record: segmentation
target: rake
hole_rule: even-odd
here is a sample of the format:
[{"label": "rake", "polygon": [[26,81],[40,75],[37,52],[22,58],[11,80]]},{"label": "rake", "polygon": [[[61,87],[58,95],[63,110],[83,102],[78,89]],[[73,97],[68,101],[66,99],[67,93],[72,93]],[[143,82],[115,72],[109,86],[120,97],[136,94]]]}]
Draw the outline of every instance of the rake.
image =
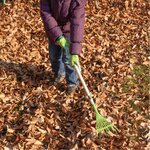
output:
[{"label": "rake", "polygon": [[88,99],[89,98],[92,105],[96,114],[96,131],[99,133],[103,131],[107,132],[107,133],[111,130],[117,131],[118,130],[111,122],[107,121],[107,119],[102,116],[98,111],[93,99],[86,84],[85,83],[85,82],[81,74],[80,69],[77,65],[74,65],[74,67],[76,71],[83,86],[87,95],[88,95]]}]

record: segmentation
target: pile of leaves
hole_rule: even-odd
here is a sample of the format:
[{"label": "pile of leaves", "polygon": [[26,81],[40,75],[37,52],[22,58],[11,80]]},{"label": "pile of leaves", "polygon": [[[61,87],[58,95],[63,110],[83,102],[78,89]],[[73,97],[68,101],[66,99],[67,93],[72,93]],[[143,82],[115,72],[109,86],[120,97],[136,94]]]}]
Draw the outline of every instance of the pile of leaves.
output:
[{"label": "pile of leaves", "polygon": [[149,27],[148,20],[150,13],[147,0],[102,0],[92,1],[86,5],[86,19],[85,30],[82,53],[80,58],[81,62],[83,76],[94,98],[100,112],[117,126],[119,131],[111,134],[111,136],[101,135],[97,135],[95,129],[95,115],[81,84],[74,95],[66,95],[66,81],[57,87],[53,85],[53,74],[51,69],[47,47],[47,40],[40,16],[39,0],[18,0],[8,2],[5,6],[0,6],[0,87],[0,149],[70,149],[74,150],[79,149],[103,149],[116,150],[137,149],[139,150],[148,149],[148,134],[149,130],[148,125],[149,113],[148,115],[149,95],[148,91],[150,80],[148,73],[150,68],[149,64],[148,29]]}]

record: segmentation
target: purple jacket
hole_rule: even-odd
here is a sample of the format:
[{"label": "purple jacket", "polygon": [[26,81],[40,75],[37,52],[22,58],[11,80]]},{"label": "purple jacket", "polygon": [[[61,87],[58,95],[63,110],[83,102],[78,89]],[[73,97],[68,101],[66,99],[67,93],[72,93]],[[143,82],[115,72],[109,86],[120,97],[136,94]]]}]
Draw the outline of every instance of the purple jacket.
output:
[{"label": "purple jacket", "polygon": [[85,1],[87,0],[40,0],[40,9],[41,17],[43,21],[46,32],[49,39],[54,42],[56,39],[58,37],[63,34],[66,36],[71,43],[70,48],[70,52],[73,54],[80,54],[81,50],[81,42],[83,38],[84,29],[85,15]]}]

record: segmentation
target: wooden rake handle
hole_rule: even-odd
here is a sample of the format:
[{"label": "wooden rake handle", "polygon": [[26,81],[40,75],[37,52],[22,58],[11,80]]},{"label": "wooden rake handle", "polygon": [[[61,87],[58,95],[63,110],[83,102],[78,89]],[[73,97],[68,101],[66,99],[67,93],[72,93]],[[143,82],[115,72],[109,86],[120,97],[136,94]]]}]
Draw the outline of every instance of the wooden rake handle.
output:
[{"label": "wooden rake handle", "polygon": [[81,72],[78,66],[75,64],[74,67],[76,71],[83,86],[87,95],[89,98],[92,105],[96,105],[94,103],[94,101],[92,97],[86,84],[84,80],[82,74],[81,76]]}]

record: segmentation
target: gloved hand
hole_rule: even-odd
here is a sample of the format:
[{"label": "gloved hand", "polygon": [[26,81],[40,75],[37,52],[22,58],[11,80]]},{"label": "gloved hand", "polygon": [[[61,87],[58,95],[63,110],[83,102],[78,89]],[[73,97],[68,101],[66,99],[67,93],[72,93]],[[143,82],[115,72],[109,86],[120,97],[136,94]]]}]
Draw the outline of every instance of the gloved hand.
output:
[{"label": "gloved hand", "polygon": [[56,42],[59,46],[65,50],[67,48],[69,48],[69,43],[67,39],[62,35],[63,36],[58,37],[56,40]]},{"label": "gloved hand", "polygon": [[79,66],[77,67],[80,67],[79,56],[78,55],[74,55],[70,54],[70,66],[73,67],[74,67],[75,64]]}]

